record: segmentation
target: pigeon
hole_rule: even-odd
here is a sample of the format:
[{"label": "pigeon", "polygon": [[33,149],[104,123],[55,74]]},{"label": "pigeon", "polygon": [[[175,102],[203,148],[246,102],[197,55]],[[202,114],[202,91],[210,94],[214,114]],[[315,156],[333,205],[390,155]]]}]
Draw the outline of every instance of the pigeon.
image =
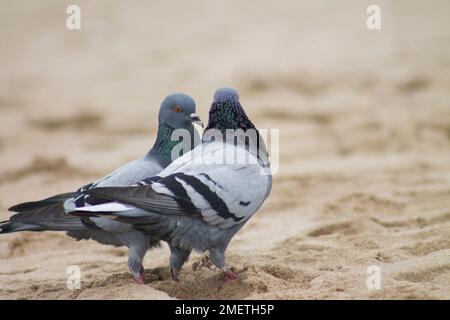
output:
[{"label": "pigeon", "polygon": [[181,142],[171,139],[173,131],[177,129],[185,129],[191,137],[190,144],[187,150],[200,142],[202,124],[200,118],[195,112],[196,107],[194,101],[190,96],[180,93],[175,93],[166,97],[161,104],[159,112],[159,124],[156,141],[150,151],[143,157],[125,164],[103,178],[80,188],[76,191],[57,195],[38,201],[22,203],[11,207],[10,211],[18,212],[7,221],[0,223],[0,234],[22,231],[66,231],[69,236],[77,240],[91,239],[103,244],[118,246],[127,246],[129,250],[128,266],[135,281],[140,284],[144,284],[144,269],[142,265],[142,261],[147,250],[152,247],[159,245],[159,240],[133,228],[132,225],[103,218],[81,218],[65,213],[75,205],[87,204],[82,193],[100,187],[123,186],[130,186],[147,177],[157,174],[172,162],[172,149]]},{"label": "pigeon", "polygon": [[[258,210],[269,195],[272,185],[272,179],[269,160],[265,145],[259,133],[244,111],[240,103],[238,92],[231,88],[220,88],[215,93],[209,113],[209,123],[203,134],[202,143],[190,152],[183,155],[158,174],[143,180],[134,186],[122,187],[105,187],[92,189],[85,191],[86,197],[106,202],[97,205],[76,207],[69,213],[81,217],[106,217],[113,221],[131,224],[134,229],[168,243],[171,253],[169,264],[172,278],[177,281],[182,267],[189,257],[192,250],[200,252],[209,252],[211,262],[223,271],[225,282],[237,279],[237,274],[227,267],[225,260],[225,252],[232,238]],[[236,139],[226,137],[227,132],[235,132],[246,143],[237,143]],[[232,160],[235,154],[240,154],[245,161]],[[254,134],[253,142],[245,136]]]}]

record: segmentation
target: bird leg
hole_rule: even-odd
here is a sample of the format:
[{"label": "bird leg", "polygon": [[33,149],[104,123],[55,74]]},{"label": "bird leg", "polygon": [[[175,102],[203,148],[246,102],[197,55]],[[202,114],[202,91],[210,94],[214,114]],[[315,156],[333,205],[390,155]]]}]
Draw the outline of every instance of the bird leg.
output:
[{"label": "bird leg", "polygon": [[133,232],[135,233],[124,233],[121,239],[122,243],[126,243],[129,249],[128,264],[129,269],[136,283],[140,284],[144,284],[145,274],[145,270],[142,263],[144,257],[149,245],[149,238],[139,233]]},{"label": "bird leg", "polygon": [[178,277],[179,275],[179,271],[178,271],[173,268],[170,269],[172,279],[175,281],[179,281]]},{"label": "bird leg", "polygon": [[137,284],[144,284],[145,274],[145,270],[142,264],[140,270],[140,271],[138,276],[133,276],[133,277]]},{"label": "bird leg", "polygon": [[178,281],[178,277],[182,267],[189,257],[191,251],[186,250],[169,245],[171,251],[170,262],[170,270],[172,278],[174,281]]},{"label": "bird leg", "polygon": [[223,250],[219,250],[215,248],[211,250],[210,251],[211,262],[218,267],[224,272],[224,280],[223,278],[224,283],[228,283],[237,279],[238,278],[237,273],[234,272],[227,268],[225,264],[225,255]]}]

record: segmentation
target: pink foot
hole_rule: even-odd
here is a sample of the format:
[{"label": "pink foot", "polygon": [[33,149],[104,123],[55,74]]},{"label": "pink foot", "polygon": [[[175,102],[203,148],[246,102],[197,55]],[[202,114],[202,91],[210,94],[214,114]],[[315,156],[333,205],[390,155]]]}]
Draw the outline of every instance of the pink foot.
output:
[{"label": "pink foot", "polygon": [[224,281],[227,282],[233,281],[238,279],[238,277],[237,273],[234,272],[230,270],[228,270],[227,272],[226,270],[224,277]]},{"label": "pink foot", "polygon": [[138,277],[134,277],[134,279],[136,282],[136,283],[141,285],[144,284],[145,274],[145,270],[143,266],[141,265],[140,273]]},{"label": "pink foot", "polygon": [[219,290],[223,288],[226,285],[233,281],[238,279],[238,277],[237,273],[229,270],[225,272],[223,281],[219,286]]}]

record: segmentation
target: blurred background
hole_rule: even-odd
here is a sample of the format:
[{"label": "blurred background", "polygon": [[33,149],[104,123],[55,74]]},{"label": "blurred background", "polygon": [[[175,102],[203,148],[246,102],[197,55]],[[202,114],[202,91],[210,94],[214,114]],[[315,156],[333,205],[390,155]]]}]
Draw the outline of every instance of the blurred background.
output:
[{"label": "blurred background", "polygon": [[[188,267],[184,280],[175,285],[166,278],[167,247],[147,255],[146,265],[157,273],[148,287],[136,289],[127,279],[124,251],[87,242],[77,243],[59,233],[5,235],[0,240],[0,297],[7,298],[137,298],[142,297],[237,298],[449,298],[450,215],[450,25],[448,1],[266,1],[59,1],[1,1],[0,13],[0,221],[9,218],[8,207],[16,203],[74,189],[105,174],[124,163],[145,154],[154,141],[159,104],[171,92],[187,92],[196,100],[198,112],[206,123],[213,92],[219,86],[231,86],[239,90],[243,106],[259,128],[280,129],[280,169],[269,201],[231,243],[230,260],[243,274],[241,282],[219,294],[208,287],[213,271]],[[64,288],[65,268],[69,263],[82,265],[91,288],[74,293]],[[369,291],[365,286],[366,266],[380,264],[385,278],[383,290]],[[66,29],[67,7],[73,3],[81,7],[81,30]],[[373,3],[381,7],[381,30],[368,30],[366,8]]]}]

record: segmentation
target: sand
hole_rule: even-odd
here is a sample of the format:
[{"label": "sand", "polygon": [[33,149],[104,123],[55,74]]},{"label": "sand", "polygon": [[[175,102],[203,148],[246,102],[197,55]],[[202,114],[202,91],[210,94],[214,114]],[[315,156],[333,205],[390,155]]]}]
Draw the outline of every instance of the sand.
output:
[{"label": "sand", "polygon": [[[265,204],[231,242],[226,261],[239,273],[239,280],[219,289],[221,273],[209,268],[204,256],[194,253],[177,282],[171,281],[168,270],[168,249],[165,245],[147,254],[144,264],[147,269],[145,285],[135,285],[126,267],[127,250],[100,245],[91,241],[76,242],[62,233],[25,233],[0,236],[0,299],[8,299],[342,299],[450,299],[450,25],[448,1],[377,1],[382,11],[382,30],[370,32],[365,25],[367,3],[359,1],[284,1],[280,3],[265,1],[177,1],[131,4],[121,1],[78,1],[82,11],[82,30],[70,31],[65,28],[65,10],[71,1],[0,1],[0,221],[9,218],[8,206],[72,190],[105,174],[120,165],[145,153],[155,139],[157,111],[161,100],[171,91],[189,92],[197,101],[199,114],[206,121],[214,89],[225,84],[239,89],[242,103],[258,127],[280,129],[280,170],[274,177],[273,191]],[[82,275],[81,290],[66,289],[67,266],[79,265]],[[368,267],[376,265],[381,273],[380,289],[367,288]]]}]

